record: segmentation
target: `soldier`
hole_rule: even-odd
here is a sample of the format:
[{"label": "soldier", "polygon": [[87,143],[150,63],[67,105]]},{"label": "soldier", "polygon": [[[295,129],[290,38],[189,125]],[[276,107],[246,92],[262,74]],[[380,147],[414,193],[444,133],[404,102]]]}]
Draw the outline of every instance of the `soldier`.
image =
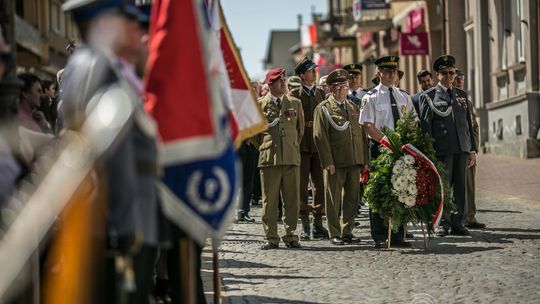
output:
[{"label": "soldier", "polygon": [[253,142],[259,150],[259,165],[261,176],[263,211],[262,220],[266,242],[261,246],[261,250],[275,249],[279,247],[279,238],[277,230],[278,202],[281,190],[283,202],[283,218],[285,234],[281,237],[287,248],[302,248],[295,233],[299,213],[300,151],[298,147],[304,131],[304,121],[301,101],[286,94],[285,69],[277,68],[269,71],[266,76],[265,81],[269,88],[269,94],[259,99],[260,106],[269,123],[269,128],[264,132],[255,136]]},{"label": "soldier", "polygon": [[302,80],[297,76],[290,76],[287,80],[287,87],[289,92],[290,92],[295,89],[300,88],[302,84]]},{"label": "soldier", "polygon": [[420,124],[423,131],[435,139],[434,146],[437,158],[444,163],[448,180],[453,190],[455,203],[458,211],[451,214],[450,219],[443,216],[442,227],[436,227],[436,234],[440,236],[448,235],[449,231],[454,235],[469,235],[468,231],[463,225],[463,218],[466,199],[466,169],[475,165],[477,148],[473,135],[473,128],[469,106],[467,104],[467,93],[452,86],[455,76],[455,60],[453,56],[444,55],[437,58],[432,66],[436,72],[439,83],[434,87],[426,91],[420,98]]},{"label": "soldier", "polygon": [[326,82],[327,76],[327,75],[323,76],[322,76],[319,81],[319,85],[325,93],[326,95],[324,96],[329,97],[330,95],[330,91],[328,86]]},{"label": "soldier", "polygon": [[360,173],[368,169],[368,149],[364,132],[358,121],[359,117],[359,108],[347,99],[349,74],[344,70],[338,69],[330,73],[327,79],[332,95],[317,106],[315,110],[313,136],[324,171],[325,200],[327,220],[330,236],[330,242],[335,245],[341,245],[345,243],[356,243],[360,240],[352,234],[355,223],[355,219],[358,211]]},{"label": "soldier", "polygon": [[[314,111],[316,106],[325,99],[325,92],[321,89],[315,86],[317,75],[315,68],[318,67],[314,62],[306,57],[295,68],[295,73],[301,78],[302,82],[301,87],[292,91],[291,96],[297,98],[301,101],[304,114],[305,126],[305,130],[304,135],[300,144],[301,157],[300,174],[300,217],[302,224],[302,231],[300,235],[300,240],[310,240],[309,212],[313,211],[314,218],[313,229],[313,238],[318,239],[323,238],[328,238],[328,231],[323,227],[322,218],[325,212],[323,191],[324,185],[321,164],[313,139],[313,131]],[[308,203],[308,186],[310,182],[310,176],[314,186],[312,207]]]},{"label": "soldier", "polygon": [[420,97],[424,92],[432,87],[433,87],[433,80],[431,72],[427,70],[422,70],[417,73],[417,79],[419,84],[420,84],[422,91],[421,91],[411,97],[416,111],[418,113],[420,113],[419,103],[420,101]]},{"label": "soldier", "polygon": [[[381,131],[382,127],[388,127],[391,131],[395,129],[397,122],[401,115],[406,112],[414,111],[413,105],[410,97],[405,91],[395,87],[400,74],[398,68],[399,56],[386,56],[378,59],[374,62],[377,66],[376,78],[379,80],[379,84],[365,95],[362,101],[362,108],[360,116],[360,122],[365,129],[371,140],[371,159],[375,159],[380,155],[379,148],[381,139],[385,136]],[[387,236],[387,227],[378,213],[374,213],[370,210],[370,218],[371,234],[376,248],[380,248],[384,247]],[[400,227],[398,233],[392,233],[392,245],[396,247],[411,247],[410,243],[404,241],[404,227]]]},{"label": "soldier", "polygon": [[[467,168],[467,197],[466,204],[467,206],[465,214],[465,219],[464,221],[465,227],[475,229],[482,229],[486,227],[485,224],[477,221],[475,216],[476,214],[475,191],[475,173],[476,165]],[[476,112],[473,104],[470,99],[467,99],[467,105],[471,114],[471,120],[473,127],[473,135],[476,147],[479,147],[479,126],[476,118],[477,118]],[[456,88],[463,90],[464,86],[465,75],[461,70],[456,70],[456,77],[453,84]]]},{"label": "soldier", "polygon": [[[107,187],[107,248],[109,252],[106,256],[106,277],[98,282],[99,286],[97,290],[104,291],[102,302],[116,302],[124,300],[125,294],[130,293],[129,303],[149,303],[148,294],[134,293],[125,282],[121,283],[116,272],[115,264],[119,257],[134,260],[136,286],[147,292],[152,276],[152,270],[157,242],[157,192],[155,186],[157,178],[157,158],[156,139],[157,129],[154,122],[144,111],[139,91],[142,87],[135,74],[133,64],[129,62],[140,46],[140,34],[128,30],[136,26],[128,21],[139,18],[137,9],[118,0],[70,0],[63,5],[63,10],[72,13],[84,43],[76,49],[65,69],[65,77],[63,102],[66,126],[70,129],[78,130],[86,118],[85,113],[102,97],[115,92],[115,103],[131,107],[133,111],[114,145],[103,158]],[[130,278],[126,271],[122,278]]]},{"label": "soldier", "polygon": [[362,98],[367,91],[361,87],[362,83],[362,71],[363,67],[359,64],[348,64],[342,68],[349,73],[349,89],[347,97],[350,100],[356,105],[359,106]]}]

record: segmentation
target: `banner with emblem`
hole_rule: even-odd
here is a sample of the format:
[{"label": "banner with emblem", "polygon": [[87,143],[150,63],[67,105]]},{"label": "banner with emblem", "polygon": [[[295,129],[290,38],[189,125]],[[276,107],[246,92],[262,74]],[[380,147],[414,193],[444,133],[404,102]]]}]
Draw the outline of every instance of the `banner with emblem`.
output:
[{"label": "banner with emblem", "polygon": [[226,76],[221,73],[222,63],[219,44],[215,47],[215,36],[208,17],[207,2],[202,0],[156,0],[153,4],[150,29],[149,52],[146,83],[147,108],[157,122],[160,135],[163,143],[162,147],[161,160],[164,167],[162,181],[159,186],[162,205],[166,216],[200,244],[204,244],[207,237],[211,237],[218,242],[233,216],[233,200],[238,188],[238,162],[233,146],[229,106],[223,93],[222,86]]}]

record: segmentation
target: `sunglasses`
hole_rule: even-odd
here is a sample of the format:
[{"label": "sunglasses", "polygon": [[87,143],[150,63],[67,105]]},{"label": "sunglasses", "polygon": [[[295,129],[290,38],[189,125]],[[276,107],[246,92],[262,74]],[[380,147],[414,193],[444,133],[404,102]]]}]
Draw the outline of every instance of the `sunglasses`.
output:
[{"label": "sunglasses", "polygon": [[456,74],[455,71],[441,71],[440,73],[443,75],[448,76],[446,75],[454,76]]}]

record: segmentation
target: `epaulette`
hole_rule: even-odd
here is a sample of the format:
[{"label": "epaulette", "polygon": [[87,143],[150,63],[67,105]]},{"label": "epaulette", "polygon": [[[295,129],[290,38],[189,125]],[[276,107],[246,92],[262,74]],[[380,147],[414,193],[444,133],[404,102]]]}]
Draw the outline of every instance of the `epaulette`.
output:
[{"label": "epaulette", "polygon": [[455,87],[453,88],[456,92],[457,93],[467,96],[466,95],[468,94],[463,90]]},{"label": "epaulette", "polygon": [[372,88],[362,88],[361,90],[365,92],[370,92],[368,91]]},{"label": "epaulette", "polygon": [[375,93],[377,90],[376,91],[376,86],[374,87],[368,88],[368,90],[366,94],[366,95],[370,95]]},{"label": "epaulette", "polygon": [[435,95],[436,91],[436,87],[431,87],[433,88],[429,88],[429,89],[424,91],[424,92],[422,93],[427,94],[433,99]]},{"label": "epaulette", "polygon": [[400,91],[406,93],[408,95],[410,95],[406,90],[399,88],[398,88]]}]

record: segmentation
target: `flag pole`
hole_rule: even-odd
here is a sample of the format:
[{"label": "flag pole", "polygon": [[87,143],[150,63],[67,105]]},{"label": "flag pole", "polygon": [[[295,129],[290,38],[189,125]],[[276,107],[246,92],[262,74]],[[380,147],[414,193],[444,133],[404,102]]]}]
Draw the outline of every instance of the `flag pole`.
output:
[{"label": "flag pole", "polygon": [[220,283],[219,264],[218,247],[214,241],[213,243],[213,268],[214,290],[214,303],[220,303],[221,294],[220,292],[221,288]]},{"label": "flag pole", "polygon": [[193,240],[187,237],[179,239],[179,264],[180,266],[178,270],[180,272],[179,276],[180,280],[180,293],[181,303],[192,304],[196,304],[195,297],[195,283],[196,279],[194,267],[195,263],[194,258],[194,245]]}]

